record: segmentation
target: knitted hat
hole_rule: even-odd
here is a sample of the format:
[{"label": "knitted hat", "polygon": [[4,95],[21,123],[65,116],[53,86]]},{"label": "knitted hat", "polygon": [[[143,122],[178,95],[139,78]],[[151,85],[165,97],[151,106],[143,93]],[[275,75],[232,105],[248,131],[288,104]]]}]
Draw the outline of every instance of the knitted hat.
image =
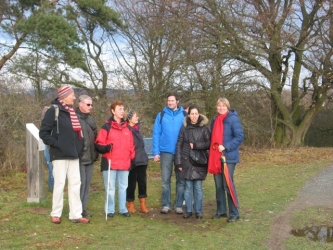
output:
[{"label": "knitted hat", "polygon": [[71,87],[67,85],[62,85],[58,90],[58,99],[60,99],[60,100],[65,98],[70,95],[70,94],[74,92],[72,88],[73,87]]},{"label": "knitted hat", "polygon": [[128,114],[126,118],[126,121],[129,121],[132,117],[135,112],[133,109],[131,109]]}]

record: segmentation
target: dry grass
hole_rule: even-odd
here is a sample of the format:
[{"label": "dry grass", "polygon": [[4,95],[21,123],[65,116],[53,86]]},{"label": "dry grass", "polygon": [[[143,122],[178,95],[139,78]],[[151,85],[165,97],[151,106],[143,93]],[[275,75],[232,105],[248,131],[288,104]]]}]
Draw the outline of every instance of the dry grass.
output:
[{"label": "dry grass", "polygon": [[265,149],[261,149],[245,148],[243,147],[241,151],[241,159],[242,163],[246,163],[246,167],[250,167],[249,163],[261,163],[268,162],[271,164],[297,164],[301,163],[310,162],[314,160],[333,160],[333,148],[323,148],[301,147],[295,148]]}]

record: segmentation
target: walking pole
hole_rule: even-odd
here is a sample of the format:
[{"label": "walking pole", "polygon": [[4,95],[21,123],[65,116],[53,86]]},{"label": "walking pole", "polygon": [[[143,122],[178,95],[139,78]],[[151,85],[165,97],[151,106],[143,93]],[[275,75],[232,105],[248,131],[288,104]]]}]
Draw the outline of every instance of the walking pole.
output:
[{"label": "walking pole", "polygon": [[109,159],[108,164],[109,162],[108,167],[108,173],[107,188],[107,193],[106,206],[105,208],[106,220],[106,222],[108,217],[107,216],[108,200],[109,191],[110,179],[110,173],[111,163],[111,159]]}]

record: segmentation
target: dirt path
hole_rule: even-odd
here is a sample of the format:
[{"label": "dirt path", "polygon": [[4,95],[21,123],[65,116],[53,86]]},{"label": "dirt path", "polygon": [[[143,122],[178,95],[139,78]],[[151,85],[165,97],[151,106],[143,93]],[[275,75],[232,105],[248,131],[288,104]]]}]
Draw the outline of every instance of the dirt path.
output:
[{"label": "dirt path", "polygon": [[333,183],[333,165],[324,170],[308,180],[303,188],[299,191],[299,195],[290,205],[287,209],[275,217],[270,230],[271,234],[270,239],[267,243],[268,248],[272,250],[284,250],[285,248],[283,242],[286,238],[292,236],[290,235],[291,227],[291,217],[294,212],[298,210],[302,210],[308,207],[318,207],[333,208],[333,193],[332,189]]}]

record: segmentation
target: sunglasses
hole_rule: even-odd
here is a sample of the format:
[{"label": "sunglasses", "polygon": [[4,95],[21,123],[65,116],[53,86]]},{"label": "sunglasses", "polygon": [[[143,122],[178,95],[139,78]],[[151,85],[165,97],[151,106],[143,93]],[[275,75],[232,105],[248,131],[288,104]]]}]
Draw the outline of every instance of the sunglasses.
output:
[{"label": "sunglasses", "polygon": [[91,104],[83,103],[86,104],[89,108],[90,106],[93,107],[93,104]]}]

